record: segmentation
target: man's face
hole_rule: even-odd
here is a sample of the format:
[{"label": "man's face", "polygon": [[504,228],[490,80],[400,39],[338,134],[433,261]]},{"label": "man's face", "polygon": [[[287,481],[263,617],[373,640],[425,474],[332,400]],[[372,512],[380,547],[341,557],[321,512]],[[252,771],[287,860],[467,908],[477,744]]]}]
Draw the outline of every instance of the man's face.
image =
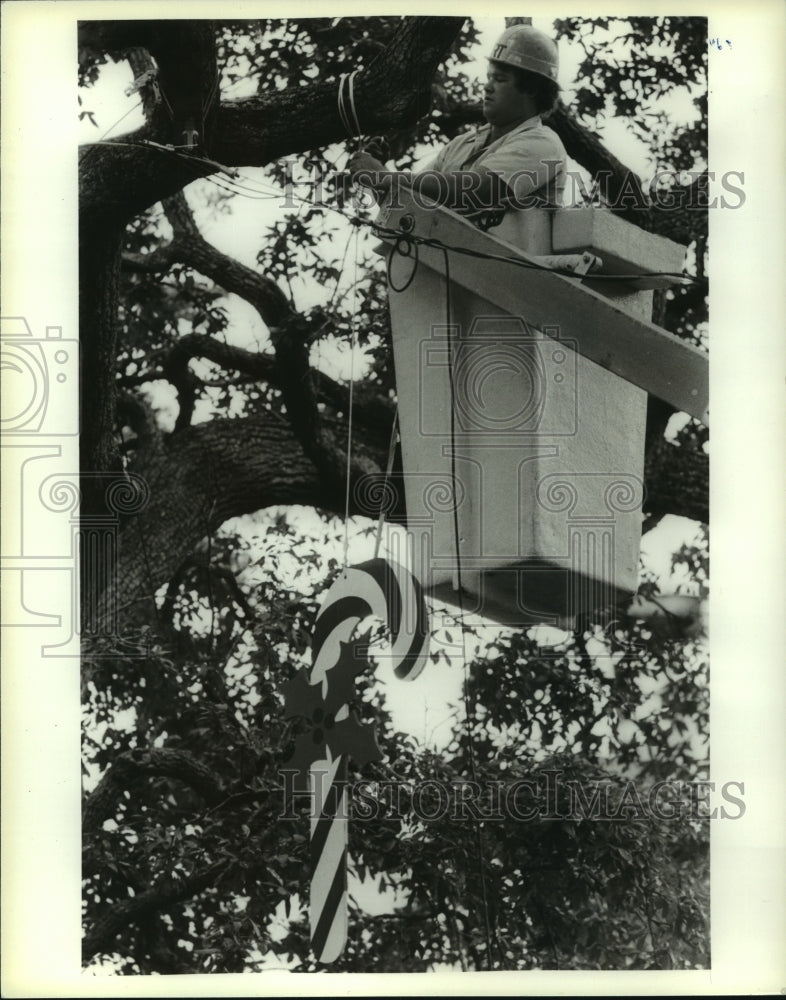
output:
[{"label": "man's face", "polygon": [[508,126],[524,120],[530,116],[531,101],[529,96],[517,88],[513,71],[504,65],[491,62],[488,70],[487,81],[484,88],[483,115],[490,124],[500,127]]}]

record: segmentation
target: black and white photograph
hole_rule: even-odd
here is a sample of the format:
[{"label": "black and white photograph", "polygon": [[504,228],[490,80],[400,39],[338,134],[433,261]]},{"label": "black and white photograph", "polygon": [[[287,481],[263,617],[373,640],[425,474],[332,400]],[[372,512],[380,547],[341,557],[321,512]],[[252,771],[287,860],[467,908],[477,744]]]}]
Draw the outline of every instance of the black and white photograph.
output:
[{"label": "black and white photograph", "polygon": [[2,293],[4,996],[556,993],[654,995],[779,992],[784,979],[783,587],[784,390],[782,188],[772,168],[783,146],[784,20],[777,4],[664,11],[658,4],[533,5],[528,17],[502,6],[469,12],[268,4],[165,3],[22,3],[3,6],[3,286]]}]

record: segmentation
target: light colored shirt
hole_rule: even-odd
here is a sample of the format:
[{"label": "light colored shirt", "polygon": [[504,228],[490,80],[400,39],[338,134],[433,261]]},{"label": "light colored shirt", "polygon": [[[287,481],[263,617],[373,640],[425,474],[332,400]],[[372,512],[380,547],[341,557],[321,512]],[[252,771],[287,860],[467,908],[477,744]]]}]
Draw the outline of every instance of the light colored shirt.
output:
[{"label": "light colored shirt", "polygon": [[538,202],[558,207],[561,203],[566,179],[566,153],[562,142],[553,130],[544,125],[539,115],[529,119],[494,141],[489,142],[491,126],[487,124],[456,137],[448,143],[425,169],[442,173],[476,170],[480,173],[493,173],[503,180],[514,199],[513,208]]}]

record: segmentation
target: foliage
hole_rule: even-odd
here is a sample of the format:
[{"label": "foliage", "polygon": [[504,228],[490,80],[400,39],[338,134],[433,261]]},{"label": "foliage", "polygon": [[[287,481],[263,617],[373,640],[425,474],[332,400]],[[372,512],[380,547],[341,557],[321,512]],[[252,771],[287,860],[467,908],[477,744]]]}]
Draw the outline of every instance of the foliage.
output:
[{"label": "foliage", "polygon": [[[681,16],[656,18],[644,17],[580,19],[569,18],[555,22],[556,36],[580,44],[585,54],[577,73],[576,103],[585,119],[591,123],[606,115],[622,116],[632,131],[647,144],[659,166],[675,171],[705,169],[707,161],[707,18]],[[687,127],[659,106],[661,99],[686,91],[694,110],[694,119]]]},{"label": "foliage", "polygon": [[[701,645],[623,627],[609,618],[547,647],[537,633],[460,632],[463,649],[434,652],[458,669],[467,658],[465,688],[444,747],[430,747],[402,730],[386,706],[384,688],[369,677],[359,682],[363,714],[376,722],[385,761],[359,773],[380,813],[375,821],[352,823],[350,941],[337,971],[576,968],[694,968],[708,965],[707,822],[625,813],[627,781],[643,796],[659,780],[688,782],[706,776],[708,712],[707,665]],[[282,685],[308,658],[309,637],[320,594],[335,575],[343,527],[317,511],[311,535],[301,512],[282,509],[211,536],[198,553],[183,553],[183,565],[159,601],[159,618],[114,644],[96,641],[84,649],[85,893],[88,961],[112,955],[118,972],[239,972],[279,966],[312,971],[305,906],[308,888],[308,818],[303,808],[286,820],[279,773],[300,724],[282,718]],[[298,159],[292,199],[259,235],[255,269],[283,289],[308,326],[311,364],[328,375],[331,353],[346,361],[349,337],[355,337],[364,357],[357,388],[388,397],[394,387],[382,269],[367,242],[345,220],[364,209],[348,200],[339,177],[346,150],[331,146]],[[576,105],[588,122],[617,111],[656,148],[659,161],[682,170],[706,159],[699,19],[558,21],[557,33],[586,47]],[[265,94],[353,69],[374,57],[395,29],[393,18],[318,18],[217,25],[222,86]],[[228,297],[195,269],[178,263],[161,277],[123,271],[117,380],[121,389],[159,405],[168,354],[184,335],[198,333],[232,344],[238,335]],[[385,137],[405,167],[417,148],[442,141],[444,111],[474,93],[465,68],[477,35],[470,20],[433,84],[433,112],[412,129]],[[205,419],[285,410],[278,390],[207,362],[190,364]],[[537,791],[556,771],[562,774],[554,814],[521,821],[509,815],[480,824],[462,812],[463,790],[528,780]],[[196,182],[188,200],[201,223],[228,212],[238,219],[253,199],[278,201],[292,165],[281,161],[236,182]],[[153,253],[172,236],[164,213],[157,206],[128,227],[125,250],[136,255]],[[697,124],[666,129],[656,99],[687,82],[696,88]],[[410,808],[413,789],[435,778],[450,788],[450,808],[439,820],[419,821]],[[608,790],[614,822],[572,815],[565,793],[579,787],[588,802],[598,786]],[[675,555],[689,588],[707,592],[706,537]],[[670,300],[670,321],[689,337],[705,317],[703,302]],[[97,79],[100,57],[82,64],[84,85]],[[262,329],[257,347],[273,357],[271,330]],[[112,931],[111,918],[124,907],[135,914]],[[390,803],[391,781],[402,787],[401,810]],[[338,404],[324,404],[325,416],[345,421]],[[624,31],[624,58],[614,38]]]},{"label": "foliage", "polygon": [[[471,969],[488,967],[482,895],[489,905],[492,968],[687,968],[706,964],[706,824],[691,818],[662,819],[627,798],[631,813],[619,806],[630,778],[642,803],[657,780],[683,800],[689,780],[706,777],[707,665],[697,648],[607,632],[604,641],[567,639],[558,647],[545,648],[523,633],[497,636],[488,647],[479,634],[468,690],[472,725],[468,728],[458,705],[449,744],[439,753],[397,729],[385,706],[384,692],[368,676],[360,683],[365,717],[376,720],[384,761],[351,776],[366,781],[364,803],[374,802],[374,820],[361,816],[352,823],[351,934],[346,954],[334,968],[349,971],[427,970],[437,964]],[[304,804],[286,818],[280,770],[299,724],[282,719],[281,687],[303,661],[318,600],[307,581],[332,579],[313,540],[300,541],[285,517],[278,517],[263,532],[264,567],[255,562],[239,575],[250,602],[241,613],[206,573],[180,583],[179,626],[142,656],[87,657],[85,671],[87,702],[85,749],[91,771],[117,765],[118,755],[153,746],[183,751],[208,768],[222,789],[207,799],[175,776],[133,776],[102,826],[89,832],[85,842],[85,899],[94,921],[132,893],[218,865],[214,887],[183,907],[162,907],[160,915],[121,937],[122,953],[140,971],[239,971],[276,965],[312,969],[303,899],[307,898],[308,818]],[[540,809],[549,775],[558,774],[554,814],[522,820],[529,802],[517,798],[518,814],[503,810],[479,829],[461,803],[473,780],[481,790],[478,807],[488,816],[494,788],[500,796],[522,779],[534,783]],[[413,794],[430,815],[436,810],[425,789],[437,779],[449,790],[450,805],[437,820],[418,820],[412,809]],[[277,587],[282,561],[295,557],[306,593]],[[608,821],[576,808],[599,788],[609,789]],[[387,911],[373,917],[363,911],[377,896],[372,884],[387,897]],[[236,548],[230,536],[216,541],[217,565]],[[206,618],[211,595],[218,614]]]}]

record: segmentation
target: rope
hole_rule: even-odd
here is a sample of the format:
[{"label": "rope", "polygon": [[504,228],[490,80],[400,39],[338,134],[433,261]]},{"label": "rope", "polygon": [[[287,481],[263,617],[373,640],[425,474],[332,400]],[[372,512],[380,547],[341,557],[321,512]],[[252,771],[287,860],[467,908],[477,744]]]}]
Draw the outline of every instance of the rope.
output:
[{"label": "rope", "polygon": [[[420,245],[446,250],[484,260],[491,260],[520,267],[533,269],[576,279],[576,273],[559,268],[546,266],[530,260],[498,254],[487,253],[444,242],[432,237],[417,236],[409,232],[379,225],[372,220],[349,214],[334,205],[292,195],[297,200],[305,204],[336,213],[356,225],[367,225],[378,238],[405,239],[416,247]],[[234,168],[224,166],[201,156],[191,156],[182,152],[176,147],[145,141],[126,143],[114,140],[99,140],[82,145],[95,145],[100,144],[148,148],[179,157],[186,161],[199,166],[210,165],[228,174],[231,180],[225,181],[226,189],[251,200],[281,196],[281,192],[272,187],[265,188],[253,178],[241,174]],[[660,277],[672,278],[684,285],[701,285],[705,282],[690,278],[680,272],[668,271],[652,271],[621,274],[592,274],[583,277],[593,282],[606,281],[624,281]],[[201,173],[202,179],[218,185],[216,179]]]},{"label": "rope", "polygon": [[[396,239],[396,250],[402,239],[416,247],[421,245],[445,251],[450,251],[477,259],[495,261],[514,265],[519,267],[538,270],[573,278],[577,276],[574,272],[556,267],[549,267],[532,260],[479,251],[457,245],[447,244],[434,237],[420,236],[408,231],[381,226],[373,222],[367,222],[373,232],[381,238]],[[658,277],[669,277],[680,280],[687,284],[698,284],[698,282],[687,278],[681,273],[664,271],[656,272],[640,272],[624,274],[592,274],[583,276],[592,281],[607,280],[619,281],[623,280]],[[404,256],[410,256],[408,251]]]},{"label": "rope", "polygon": [[171,120],[174,121],[175,117],[173,109],[167,97],[164,89],[159,82],[158,85],[158,91],[164,103],[169,114]]},{"label": "rope", "polygon": [[392,424],[386,467],[381,496],[375,542],[374,555],[375,560],[378,556],[381,545],[382,533],[386,517],[384,508],[385,492],[391,473],[395,454],[398,420],[398,407],[396,407]]},{"label": "rope", "polygon": [[213,83],[205,99],[201,104],[201,143],[204,149],[207,129],[207,116],[219,87],[219,75],[217,71]]},{"label": "rope", "polygon": [[[450,432],[451,480],[453,488],[453,523],[456,559],[456,578],[464,672],[464,695],[466,739],[472,780],[478,786],[472,727],[474,708],[470,700],[469,670],[466,646],[465,619],[461,565],[460,536],[456,495],[456,483],[455,408],[456,394],[454,372],[454,345],[451,321],[450,266],[448,249],[444,248],[446,300],[446,323],[448,346],[448,368],[451,398],[450,413]],[[487,954],[487,969],[492,970],[492,934],[489,915],[488,896],[485,873],[485,863],[480,820],[476,818],[474,820]]]},{"label": "rope", "polygon": [[[338,97],[338,111],[343,125],[348,135],[357,141],[359,150],[363,148],[362,133],[355,103],[354,90],[354,82],[358,71],[354,70],[350,74],[342,73],[339,78]],[[344,97],[345,81],[348,97]]]},{"label": "rope", "polygon": [[[106,136],[129,115],[143,105],[143,100],[141,99],[125,112],[114,122],[110,125],[99,139],[85,144],[91,146],[105,143]],[[80,163],[82,160],[89,150],[85,150],[83,154],[80,158]],[[125,144],[129,146],[134,144]]]},{"label": "rope", "polygon": [[[397,237],[394,247],[394,252],[387,256],[386,273],[389,287],[395,292],[400,293],[408,289],[415,277],[419,263],[419,256],[418,243],[409,239],[407,235],[402,234]],[[401,286],[396,286],[392,279],[392,264],[393,258],[396,253],[404,257],[413,257],[413,265],[410,274]]]},{"label": "rope", "polygon": [[353,285],[353,304],[350,341],[350,366],[347,439],[346,458],[345,512],[344,527],[343,563],[345,571],[348,566],[350,488],[351,490],[351,462],[353,419],[354,382],[354,360],[356,336],[357,298],[357,280],[359,245],[359,230],[356,229],[355,262],[355,279]]}]

